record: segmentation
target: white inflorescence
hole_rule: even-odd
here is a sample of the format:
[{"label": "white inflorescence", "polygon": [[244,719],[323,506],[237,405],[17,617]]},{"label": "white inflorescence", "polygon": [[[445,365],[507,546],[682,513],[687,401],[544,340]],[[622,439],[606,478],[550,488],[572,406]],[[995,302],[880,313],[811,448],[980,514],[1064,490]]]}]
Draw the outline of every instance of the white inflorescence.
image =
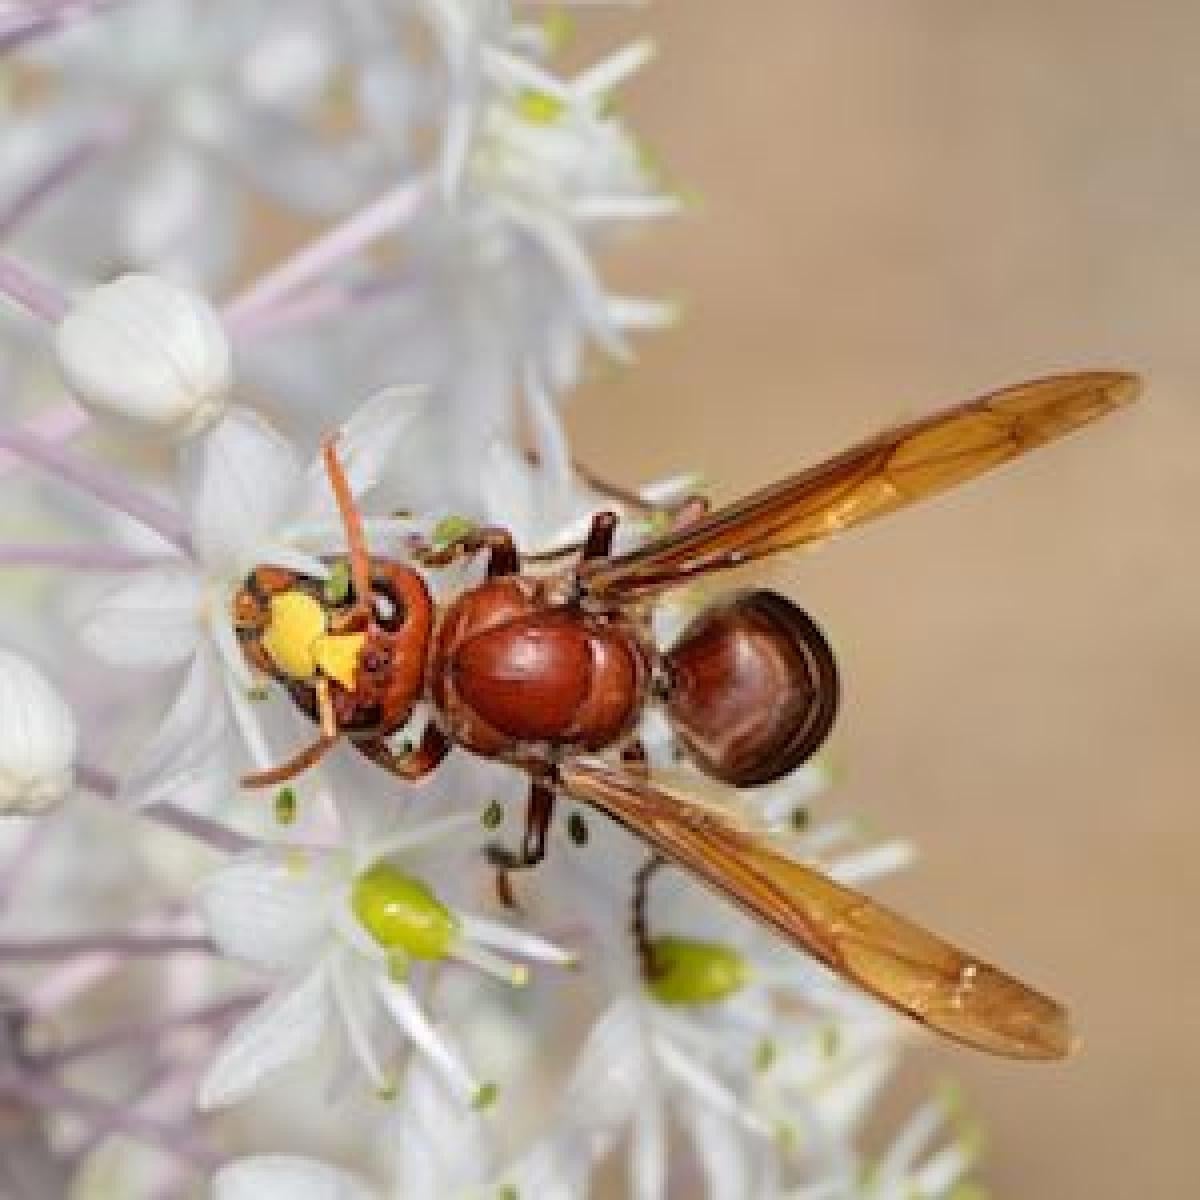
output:
[{"label": "white inflorescence", "polygon": [[56,332],[56,350],[63,377],[78,399],[98,415],[116,418],[140,428],[177,437],[194,436],[220,419],[228,403],[232,372],[232,351],[216,311],[202,295],[151,274],[129,274],[85,292],[70,308]]},{"label": "white inflorescence", "polygon": [[31,814],[43,812],[61,801],[72,788],[78,737],[75,721],[68,705],[43,673],[24,657],[10,650],[0,650],[0,812]]},{"label": "white inflorescence", "polygon": [[[661,971],[649,981],[629,935],[633,882],[647,851],[621,828],[561,801],[542,868],[511,877],[516,907],[502,905],[487,850],[520,841],[528,775],[457,750],[419,784],[406,783],[340,745],[310,769],[265,792],[238,786],[314,742],[317,727],[247,657],[234,609],[256,567],[301,573],[332,594],[347,587],[347,539],[319,446],[331,434],[372,555],[414,563],[478,526],[504,525],[528,553],[579,542],[597,509],[619,509],[618,551],[633,548],[694,496],[696,476],[680,475],[618,502],[580,479],[559,411],[595,349],[627,362],[633,337],[672,322],[673,305],[611,290],[599,264],[606,243],[682,208],[619,107],[621,86],[653,56],[641,38],[568,75],[558,65],[571,4],[521,7],[503,0],[71,0],[0,18],[10,69],[0,90],[0,302],[0,467],[6,518],[0,538],[0,636],[47,665],[71,706],[21,652],[0,650],[0,812],[37,813],[74,792],[51,820],[0,823],[0,1196],[136,1200],[205,1194],[228,1200],[583,1200],[604,1160],[635,1200],[682,1195],[738,1200],[947,1200],[972,1167],[969,1137],[935,1149],[951,1111],[927,1104],[875,1162],[861,1151],[861,1128],[896,1059],[898,1036],[889,1014],[670,870],[657,875],[647,914]],[[905,863],[905,843],[860,850],[852,821],[798,823],[830,780],[815,764],[764,790],[725,798],[754,824],[790,835],[792,852],[856,883]],[[439,605],[483,579],[485,556],[467,554],[424,575]],[[262,263],[260,213],[280,218],[298,247],[231,295],[231,282]],[[699,592],[687,588],[656,607],[654,629],[664,645],[693,617]],[[682,770],[659,713],[639,729],[653,769]],[[421,703],[388,745],[399,756],[419,744],[432,713]],[[277,649],[306,672],[317,642],[279,626]]]}]

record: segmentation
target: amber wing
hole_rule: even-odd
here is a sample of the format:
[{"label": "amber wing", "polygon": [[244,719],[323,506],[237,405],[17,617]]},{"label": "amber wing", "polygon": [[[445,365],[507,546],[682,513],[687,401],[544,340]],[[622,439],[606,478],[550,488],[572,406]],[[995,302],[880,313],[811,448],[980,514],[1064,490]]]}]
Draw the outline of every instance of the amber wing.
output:
[{"label": "amber wing", "polygon": [[562,764],[562,784],[572,796],[596,806],[644,840],[655,850],[866,991],[944,1035],[983,1051],[1021,1059],[1053,1059],[1068,1054],[1072,1042],[1067,1015],[1056,1002],[858,893],[775,851],[768,843],[723,820],[711,807],[690,805],[685,798],[648,784],[599,760],[586,759]]},{"label": "amber wing", "polygon": [[775,553],[818,543],[846,529],[952,487],[1080,427],[1135,399],[1140,387],[1136,376],[1115,372],[1083,372],[1037,380],[988,395],[877,436],[825,462],[717,511],[697,524],[624,556],[580,565],[578,578],[587,593],[612,599],[631,599],[667,588],[697,575],[728,568]]}]

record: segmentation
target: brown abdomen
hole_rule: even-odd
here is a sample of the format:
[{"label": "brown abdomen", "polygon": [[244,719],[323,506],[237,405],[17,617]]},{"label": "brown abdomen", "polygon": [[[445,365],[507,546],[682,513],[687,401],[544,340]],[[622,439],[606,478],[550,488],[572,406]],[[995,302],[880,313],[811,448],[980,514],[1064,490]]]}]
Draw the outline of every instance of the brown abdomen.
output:
[{"label": "brown abdomen", "polygon": [[756,786],[775,780],[804,762],[825,740],[836,716],[839,693],[838,675],[832,653],[820,630],[804,612],[778,593],[760,590],[740,593],[701,614],[664,658],[668,676],[667,709],[676,732],[699,766],[714,777],[739,787]]}]

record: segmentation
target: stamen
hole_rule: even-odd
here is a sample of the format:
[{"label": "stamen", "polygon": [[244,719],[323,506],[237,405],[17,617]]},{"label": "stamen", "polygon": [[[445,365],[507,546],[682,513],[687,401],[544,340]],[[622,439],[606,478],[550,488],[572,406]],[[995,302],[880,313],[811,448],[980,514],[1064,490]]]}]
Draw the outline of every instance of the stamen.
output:
[{"label": "stamen", "polygon": [[480,945],[459,939],[449,950],[449,957],[473,966],[517,988],[528,985],[530,974],[528,968],[523,965],[512,963]]},{"label": "stamen", "polygon": [[463,936],[470,941],[525,958],[561,966],[575,966],[579,957],[573,952],[562,948],[536,935],[479,917],[463,914],[460,918]]}]

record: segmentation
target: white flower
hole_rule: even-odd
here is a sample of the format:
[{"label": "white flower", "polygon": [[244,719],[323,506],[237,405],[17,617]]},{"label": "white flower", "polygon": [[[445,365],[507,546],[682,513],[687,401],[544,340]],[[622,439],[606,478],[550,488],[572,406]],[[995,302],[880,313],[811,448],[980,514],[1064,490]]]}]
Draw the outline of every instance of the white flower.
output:
[{"label": "white flower", "polygon": [[554,1106],[554,1116],[532,1144],[504,1164],[481,1114],[449,1090],[440,1075],[418,1060],[407,1070],[397,1112],[380,1126],[379,1137],[395,1150],[387,1156],[387,1186],[377,1190],[353,1175],[312,1159],[271,1155],[242,1159],[223,1168],[214,1178],[214,1200],[489,1200],[510,1196],[535,1200],[584,1200],[593,1167],[609,1152],[632,1111],[643,1099],[638,1075],[630,1070],[625,1041],[628,1032],[618,1013],[609,1015],[595,1025],[580,1051],[570,1077]]},{"label": "white flower", "polygon": [[344,1171],[314,1160],[282,1155],[263,1155],[234,1162],[218,1171],[213,1180],[212,1200],[375,1200],[375,1193],[359,1180]]},{"label": "white flower", "polygon": [[[829,1171],[823,1178],[786,1192],[786,1200],[913,1200],[951,1200],[955,1198],[980,1200],[985,1193],[969,1185],[968,1180],[977,1160],[979,1136],[975,1126],[960,1119],[958,1098],[951,1088],[942,1095],[924,1102],[914,1113],[881,1156],[873,1160],[851,1155],[840,1171]],[[939,1148],[930,1152],[930,1146],[951,1124],[953,1137]]]},{"label": "white flower", "polygon": [[[679,198],[658,191],[644,154],[610,106],[612,91],[650,59],[652,48],[644,41],[625,48],[566,82],[533,62],[495,53],[486,60],[494,91],[483,108],[467,159],[465,207],[474,207],[475,235],[495,253],[503,244],[495,226],[509,229],[508,255],[519,256],[523,239],[531,238],[564,285],[563,297],[582,325],[609,351],[627,358],[623,329],[668,324],[672,318],[671,307],[624,303],[621,298],[606,296],[590,263],[588,250],[606,232],[622,226],[670,215],[679,209]],[[564,366],[575,354],[565,339],[549,349],[544,371],[551,386],[562,386]]]},{"label": "white flower", "polygon": [[[145,668],[187,666],[183,685],[157,733],[124,772],[122,789],[131,802],[146,805],[191,794],[190,804],[208,808],[230,794],[230,713],[257,769],[278,765],[251,699],[258,685],[244,658],[233,627],[232,602],[235,591],[255,565],[278,565],[324,579],[330,572],[318,555],[344,549],[343,531],[320,457],[306,467],[295,448],[253,412],[234,406],[218,425],[181,448],[180,487],[193,553],[128,573],[90,600],[77,617],[78,634],[92,651],[117,666]],[[376,483],[391,450],[404,433],[419,398],[412,391],[393,389],[369,399],[344,426],[338,449],[353,493],[359,497]],[[412,528],[392,521],[367,524],[373,547],[387,553],[387,536],[398,537]]]},{"label": "white flower", "polygon": [[217,423],[227,407],[232,371],[231,349],[217,314],[204,296],[154,275],[129,274],[85,292],[65,315],[56,332],[56,346],[61,372],[78,399],[95,413],[117,418],[135,427],[179,437],[189,437]]},{"label": "white flower", "polygon": [[[605,946],[605,960],[619,997],[604,1019],[623,1028],[610,1044],[638,1079],[639,1102],[630,1119],[629,1194],[639,1200],[661,1200],[678,1170],[668,1153],[671,1125],[679,1127],[712,1196],[769,1196],[788,1179],[852,1178],[857,1161],[852,1143],[858,1120],[892,1069],[900,1026],[891,1012],[705,892],[678,871],[656,874],[646,902],[648,942],[657,970],[648,983],[617,940]],[[789,852],[804,860],[824,861],[826,871],[841,882],[857,884],[903,865],[911,852],[902,842],[839,853],[856,832],[849,821],[817,826],[789,843]],[[771,806],[745,800],[746,816],[769,818]],[[802,774],[793,784],[794,797],[808,797],[813,782]],[[782,811],[790,811],[779,792],[772,798]]]},{"label": "white flower", "polygon": [[24,657],[10,650],[0,650],[0,813],[40,813],[60,802],[73,786],[77,731],[72,711],[44,674]]},{"label": "white flower", "polygon": [[518,986],[527,981],[527,969],[502,957],[503,953],[561,965],[572,963],[573,957],[542,939],[449,907],[424,883],[423,858],[450,843],[459,855],[477,851],[483,828],[473,813],[415,824],[375,841],[353,833],[349,850],[323,852],[292,849],[244,854],[213,873],[203,885],[199,900],[214,940],[229,955],[283,976],[283,981],[234,1032],[217,1055],[200,1086],[198,1103],[207,1109],[234,1103],[252,1092],[269,1073],[314,1051],[331,1030],[339,1030],[351,1055],[377,1090],[390,1090],[397,1030],[433,1063],[459,1101],[488,1104],[492,1089],[478,1085],[457,1051],[428,1018],[418,998],[425,965],[449,959],[472,965]]},{"label": "white flower", "polygon": [[425,187],[422,202],[399,235],[403,264],[397,268],[347,270],[333,291],[353,306],[354,318],[314,322],[297,335],[259,340],[245,349],[247,370],[270,386],[324,408],[333,387],[350,377],[369,389],[392,377],[416,380],[428,387],[439,417],[427,436],[425,459],[408,484],[408,504],[422,511],[444,505],[473,515],[481,508],[480,465],[497,439],[516,445],[527,428],[534,447],[560,488],[566,454],[557,408],[564,393],[578,380],[585,346],[590,338],[618,357],[629,358],[628,334],[669,325],[676,315],[672,305],[607,292],[592,260],[608,236],[678,210],[678,198],[660,191],[640,147],[611,107],[611,91],[648,59],[648,48],[639,42],[567,81],[556,77],[540,60],[544,46],[523,26],[514,28],[504,5],[422,0],[421,7],[437,30],[449,66],[447,131],[440,167],[444,188]]},{"label": "white flower", "polygon": [[101,5],[85,20],[73,14],[65,31],[24,48],[20,56],[51,82],[40,103],[16,107],[0,130],[0,207],[49,178],[49,200],[24,215],[17,239],[22,251],[78,280],[104,277],[119,263],[218,289],[243,262],[252,196],[264,194],[288,210],[327,214],[361,204],[401,166],[395,148],[420,113],[391,107],[387,139],[379,137],[379,124],[331,133],[326,122],[332,96],[372,91],[380,79],[391,83],[390,96],[398,95],[397,82],[415,74],[383,12],[356,3],[353,14],[327,0],[245,0],[213,6],[202,0],[157,0],[150,6]]}]

